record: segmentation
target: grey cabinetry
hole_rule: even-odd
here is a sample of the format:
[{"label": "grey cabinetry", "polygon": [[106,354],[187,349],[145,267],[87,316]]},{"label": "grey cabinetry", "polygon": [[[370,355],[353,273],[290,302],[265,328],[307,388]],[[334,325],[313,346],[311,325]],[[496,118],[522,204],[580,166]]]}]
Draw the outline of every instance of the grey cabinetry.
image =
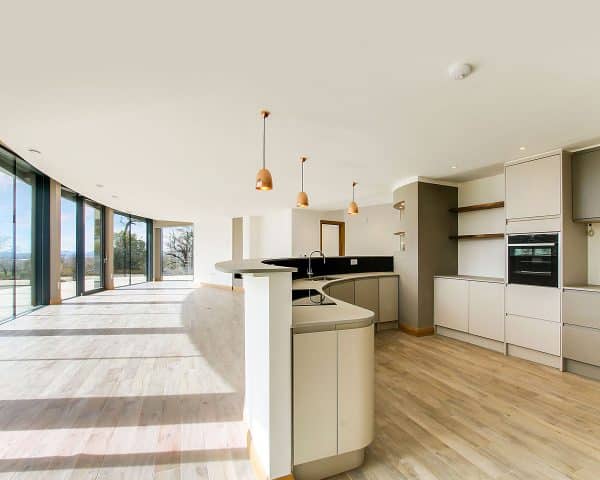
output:
[{"label": "grey cabinetry", "polygon": [[347,303],[354,304],[355,302],[355,292],[354,281],[350,280],[352,281],[347,281],[336,283],[328,287],[328,292],[325,292],[332,297],[340,300]]},{"label": "grey cabinetry", "polygon": [[600,185],[600,149],[593,150],[574,153],[572,157],[572,175],[573,209],[573,219],[583,221],[600,220],[600,190],[597,185]]},{"label": "grey cabinetry", "polygon": [[397,275],[392,277],[381,277],[379,280],[379,315],[378,322],[398,322],[399,282]]},{"label": "grey cabinetry", "polygon": [[364,279],[355,280],[355,304],[366,309],[371,310],[374,314],[374,321],[379,322],[379,278],[368,278]]},{"label": "grey cabinetry", "polygon": [[600,317],[598,313],[600,309],[600,292],[565,290],[563,294],[563,319],[564,323],[563,332],[563,357],[596,366],[600,366]]}]

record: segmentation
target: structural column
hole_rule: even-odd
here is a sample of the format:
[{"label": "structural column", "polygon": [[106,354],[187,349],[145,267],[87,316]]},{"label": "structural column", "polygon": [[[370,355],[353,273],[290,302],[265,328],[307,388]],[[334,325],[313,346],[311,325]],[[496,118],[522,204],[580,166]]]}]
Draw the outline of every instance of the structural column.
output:
[{"label": "structural column", "polygon": [[104,220],[104,250],[105,254],[104,263],[104,283],[105,289],[114,289],[113,272],[114,274],[114,210],[108,207],[105,207]]},{"label": "structural column", "polygon": [[54,305],[61,303],[61,283],[60,279],[61,271],[60,259],[61,253],[61,184],[50,178],[49,189],[49,224],[50,228],[49,243],[49,257],[50,261],[49,270],[49,280],[50,294],[49,303]]}]

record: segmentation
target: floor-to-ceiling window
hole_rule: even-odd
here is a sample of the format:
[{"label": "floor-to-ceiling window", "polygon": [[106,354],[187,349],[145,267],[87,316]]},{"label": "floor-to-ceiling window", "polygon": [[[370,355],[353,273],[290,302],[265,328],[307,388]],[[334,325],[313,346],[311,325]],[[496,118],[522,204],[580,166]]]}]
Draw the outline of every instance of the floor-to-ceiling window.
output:
[{"label": "floor-to-ceiling window", "polygon": [[83,231],[84,237],[84,291],[87,293],[104,288],[103,274],[104,270],[103,227],[103,211],[102,207],[87,200],[83,201],[84,209],[84,227]]},{"label": "floor-to-ceiling window", "polygon": [[163,280],[193,280],[193,227],[191,226],[163,227],[161,230],[162,235],[161,250],[161,260],[162,276]]},{"label": "floor-to-ceiling window", "polygon": [[77,295],[77,258],[76,254],[77,246],[77,203],[76,194],[64,188],[61,193],[61,234],[60,271],[61,293],[61,298],[66,299],[71,298]]},{"label": "floor-to-ceiling window", "polygon": [[[0,147],[0,322],[30,310],[38,304],[37,286],[42,279],[35,276],[37,271],[35,212],[43,198],[36,195],[39,174],[15,155]],[[43,235],[42,230],[38,229],[37,235]]]},{"label": "floor-to-ceiling window", "polygon": [[113,244],[114,250],[113,279],[115,287],[125,286],[148,281],[149,273],[148,269],[149,249],[149,233],[150,228],[147,220],[129,215],[118,213],[114,213],[114,221]]}]

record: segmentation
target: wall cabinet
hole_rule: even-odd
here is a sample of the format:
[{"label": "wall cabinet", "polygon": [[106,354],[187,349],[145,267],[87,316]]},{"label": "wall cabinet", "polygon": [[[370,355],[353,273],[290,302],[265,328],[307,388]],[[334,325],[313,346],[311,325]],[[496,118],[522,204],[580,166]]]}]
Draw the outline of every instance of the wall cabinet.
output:
[{"label": "wall cabinet", "polygon": [[502,342],[504,338],[504,283],[488,282],[456,278],[434,278],[434,321],[435,325]]},{"label": "wall cabinet", "polygon": [[359,279],[355,280],[355,304],[373,312],[375,316],[373,321],[378,322],[379,320],[379,278],[367,278],[365,279]]},{"label": "wall cabinet", "polygon": [[300,334],[293,335],[293,376],[294,466],[364,448],[372,441],[374,430],[374,326],[360,328]]},{"label": "wall cabinet", "polygon": [[574,153],[572,157],[572,181],[573,203],[573,219],[576,221],[600,221],[600,190],[597,185],[600,185],[600,149],[584,151]]},{"label": "wall cabinet", "polygon": [[551,156],[506,166],[505,173],[506,189],[505,208],[507,220],[537,217],[556,216],[561,215],[561,202],[562,157],[559,153]]}]

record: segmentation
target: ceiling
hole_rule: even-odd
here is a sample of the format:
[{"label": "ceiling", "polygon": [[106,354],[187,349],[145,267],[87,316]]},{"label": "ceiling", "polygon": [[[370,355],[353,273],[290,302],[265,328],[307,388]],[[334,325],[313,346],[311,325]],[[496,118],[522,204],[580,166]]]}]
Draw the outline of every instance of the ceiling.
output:
[{"label": "ceiling", "polygon": [[[299,186],[299,155],[307,154],[305,185],[313,208],[338,208],[350,201],[352,180],[359,182],[356,193],[358,204],[391,202],[393,185],[414,176],[464,180],[511,159],[564,146],[591,143],[600,136],[600,63],[598,59],[600,3],[592,1],[376,1],[259,1],[245,2],[151,1],[20,1],[2,2],[3,22],[0,31],[3,67],[0,73],[0,139],[61,183],[110,206],[136,214],[168,220],[195,220],[205,214],[246,215],[282,207],[293,207]],[[273,111],[267,125],[267,165],[273,173],[275,188],[271,193],[254,191],[254,177],[260,165],[262,126],[259,111],[265,107]],[[448,78],[447,65],[457,61],[473,63],[476,72],[463,81]]]}]

